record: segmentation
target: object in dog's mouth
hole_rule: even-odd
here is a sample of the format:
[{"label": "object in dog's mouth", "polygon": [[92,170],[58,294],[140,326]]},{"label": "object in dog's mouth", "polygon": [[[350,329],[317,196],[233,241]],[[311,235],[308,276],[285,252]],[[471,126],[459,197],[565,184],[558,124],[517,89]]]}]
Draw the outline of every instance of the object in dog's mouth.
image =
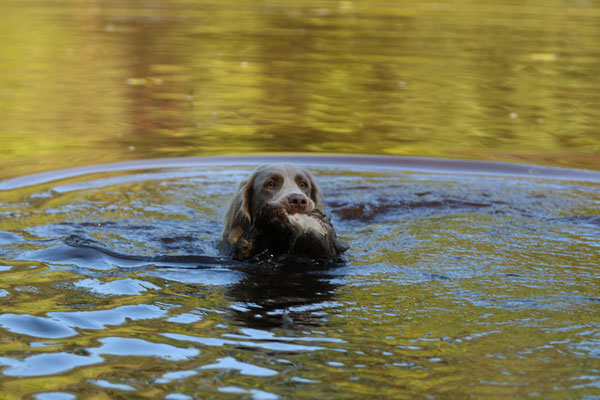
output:
[{"label": "object in dog's mouth", "polygon": [[249,179],[241,183],[230,205],[225,218],[226,224],[220,246],[222,252],[236,260],[247,260],[261,254],[277,255],[288,254],[316,259],[332,259],[347,250],[348,246],[339,240],[329,218],[324,215],[320,191],[312,176],[308,172],[290,164],[277,164],[259,166]]}]

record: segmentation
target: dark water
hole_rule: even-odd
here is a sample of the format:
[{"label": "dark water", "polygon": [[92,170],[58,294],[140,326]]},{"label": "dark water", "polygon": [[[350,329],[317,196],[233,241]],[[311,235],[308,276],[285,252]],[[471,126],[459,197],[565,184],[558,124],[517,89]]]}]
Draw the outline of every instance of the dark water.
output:
[{"label": "dark water", "polygon": [[253,398],[519,398],[598,398],[600,394],[600,297],[598,263],[600,256],[600,177],[598,173],[452,161],[324,157],[293,159],[313,170],[326,196],[326,208],[341,236],[352,245],[342,264],[298,264],[251,266],[222,259],[215,250],[225,203],[257,159],[181,159],[92,167],[2,182],[0,197],[0,384],[3,398],[71,399],[76,398]]}]

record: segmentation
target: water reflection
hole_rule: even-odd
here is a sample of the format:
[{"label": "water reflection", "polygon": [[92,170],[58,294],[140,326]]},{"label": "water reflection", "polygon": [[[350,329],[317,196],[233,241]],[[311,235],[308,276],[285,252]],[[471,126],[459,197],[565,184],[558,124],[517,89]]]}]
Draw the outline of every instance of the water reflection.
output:
[{"label": "water reflection", "polygon": [[334,300],[335,289],[338,285],[332,283],[329,275],[323,271],[324,266],[318,266],[311,272],[306,263],[296,262],[289,260],[283,264],[277,265],[264,265],[248,269],[243,279],[227,289],[227,296],[235,303],[231,307],[233,311],[232,316],[245,326],[262,329],[280,327],[298,329],[313,329],[327,322],[327,309],[324,304]]},{"label": "water reflection", "polygon": [[[337,152],[518,160],[599,169],[597,126],[600,79],[596,73],[600,58],[594,46],[600,38],[597,25],[598,4],[586,1],[540,5],[537,0],[506,4],[488,4],[467,0],[427,4],[353,1],[299,3],[286,0],[270,6],[253,3],[178,0],[127,2],[100,0],[90,4],[71,3],[11,2],[2,16],[0,78],[2,151],[0,165],[5,177],[77,165],[158,157],[267,152]],[[31,30],[18,21],[30,21]]]},{"label": "water reflection", "polygon": [[21,360],[4,357],[0,357],[0,364],[8,367],[3,370],[3,375],[22,378],[23,377],[54,375],[67,372],[78,367],[97,364],[104,360],[98,356],[88,356],[59,352],[60,353],[42,354],[34,355]]},{"label": "water reflection", "polygon": [[198,159],[171,160],[166,164],[141,163],[143,172],[133,171],[133,164],[106,165],[45,175],[8,181],[0,195],[0,292],[1,380],[4,392],[20,397],[87,395],[126,396],[131,392],[151,398],[202,398],[234,394],[258,398],[293,397],[304,391],[311,397],[383,396],[388,397],[495,397],[506,392],[513,397],[525,397],[534,390],[544,397],[584,397],[595,390],[599,296],[597,288],[599,173],[439,160],[423,160],[323,157],[291,160],[311,167],[326,195],[326,208],[342,238],[353,244],[342,264],[326,265],[278,260],[251,265],[220,258],[215,251],[225,200],[259,159],[221,159],[220,166]]},{"label": "water reflection", "polygon": [[[142,275],[180,282],[208,285],[228,285],[226,294],[235,303],[231,307],[235,318],[246,326],[259,328],[288,327],[299,329],[318,326],[326,321],[326,313],[319,305],[332,301],[334,290],[338,285],[331,283],[329,270],[344,266],[342,258],[335,263],[320,263],[307,259],[296,259],[284,257],[277,259],[265,259],[255,264],[238,262],[218,257],[195,255],[165,256],[153,256],[149,257],[121,254],[103,247],[101,243],[79,236],[71,235],[63,239],[65,244],[23,254],[21,258],[45,263],[70,265],[65,269],[80,272],[85,275],[120,277],[106,282],[93,278],[81,279],[71,284],[73,289],[86,289],[99,295],[139,295],[148,290],[162,289],[151,282],[124,277],[131,270],[143,269]],[[79,320],[88,313],[94,322],[93,327],[80,321],[76,324],[66,323],[67,326],[82,327],[89,329],[101,329],[104,313],[114,325],[122,323],[124,318],[136,320],[129,312],[126,317],[119,316],[130,308],[126,307],[105,312],[99,311],[75,313],[52,313],[50,317],[64,323],[68,320]],[[11,318],[36,318],[6,314],[0,317],[0,324]],[[156,318],[146,308],[140,312],[147,318]],[[102,275],[88,270],[111,271]],[[45,326],[43,330],[47,336],[50,328]],[[6,327],[11,328],[8,320]]]}]

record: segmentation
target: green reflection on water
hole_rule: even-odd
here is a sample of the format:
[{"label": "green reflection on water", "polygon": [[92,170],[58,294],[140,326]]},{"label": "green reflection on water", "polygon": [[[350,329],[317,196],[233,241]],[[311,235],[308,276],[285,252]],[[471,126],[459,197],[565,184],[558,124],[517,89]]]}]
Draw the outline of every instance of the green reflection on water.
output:
[{"label": "green reflection on water", "polygon": [[[94,271],[98,263],[92,258],[59,258],[59,262],[18,261],[33,256],[27,251],[55,247],[64,235],[79,234],[97,239],[110,249],[126,254],[202,254],[200,243],[212,241],[219,230],[224,195],[232,193],[241,172],[208,173],[202,169],[187,177],[158,178],[144,181],[147,171],[121,183],[99,179],[117,177],[125,172],[70,178],[58,185],[48,184],[1,193],[0,201],[0,234],[21,238],[0,247],[0,266],[11,266],[0,271],[0,313],[23,313],[46,318],[57,312],[110,311],[126,306],[147,305],[163,309],[165,314],[107,322],[105,329],[76,327],[77,335],[56,339],[46,339],[18,333],[10,323],[0,329],[0,356],[22,360],[34,355],[62,352],[85,357],[107,338],[132,338],[184,348],[197,347],[199,355],[183,360],[127,355],[103,355],[103,362],[41,377],[8,377],[3,363],[0,384],[5,398],[23,398],[40,392],[60,391],[101,398],[161,398],[177,391],[199,398],[219,398],[221,389],[231,387],[265,391],[286,398],[438,398],[505,397],[578,398],[597,393],[600,318],[597,273],[600,194],[593,183],[482,176],[377,172],[360,173],[328,168],[314,171],[329,201],[328,208],[342,237],[352,244],[346,267],[316,274],[307,273],[255,276],[250,268],[241,280],[213,286],[203,279],[185,281],[171,280],[168,268],[153,266]],[[269,317],[267,310],[281,308],[284,303],[295,320],[286,327],[278,313],[273,317],[278,323],[266,329],[275,337],[244,339],[241,331]],[[203,369],[226,357],[277,372],[271,376],[251,376],[228,370]],[[126,279],[145,281],[147,289],[137,293],[97,293],[93,288]],[[317,346],[321,349],[275,351],[267,346],[282,343],[288,345]],[[96,186],[61,193],[51,187],[67,187],[68,183],[95,182]],[[96,379],[133,387],[136,392],[96,387]],[[173,335],[230,341],[220,345],[176,339]],[[164,374],[189,371],[197,375],[161,382]],[[198,321],[171,320],[185,314],[198,316]],[[352,211],[350,199],[369,214]],[[98,282],[90,287],[77,285],[90,278]],[[194,237],[191,245],[180,232]],[[290,292],[277,292],[281,285]]]},{"label": "green reflection on water", "polygon": [[4,3],[0,21],[0,124],[2,177],[85,164],[155,157],[267,152],[311,152],[366,153],[510,160],[600,169],[600,74],[600,7],[596,1],[557,2],[525,1],[498,2],[462,1],[427,2],[321,1],[259,3],[230,1],[121,1],[73,2],[64,0],[50,3],[32,1]]}]

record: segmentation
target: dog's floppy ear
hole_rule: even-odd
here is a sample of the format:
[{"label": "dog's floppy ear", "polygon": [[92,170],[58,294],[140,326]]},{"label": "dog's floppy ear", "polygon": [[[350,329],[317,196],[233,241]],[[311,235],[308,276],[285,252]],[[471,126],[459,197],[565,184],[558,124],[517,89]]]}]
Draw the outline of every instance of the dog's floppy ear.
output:
[{"label": "dog's floppy ear", "polygon": [[255,172],[251,177],[241,182],[238,187],[237,191],[230,203],[224,218],[225,222],[224,236],[229,236],[223,238],[233,245],[242,234],[248,231],[252,223],[252,217],[250,213],[251,205],[252,190],[256,174]]},{"label": "dog's floppy ear", "polygon": [[308,178],[310,182],[311,186],[311,190],[310,197],[313,201],[315,205],[315,209],[321,212],[324,212],[323,205],[323,201],[321,191],[312,174],[306,170],[302,170]]}]

